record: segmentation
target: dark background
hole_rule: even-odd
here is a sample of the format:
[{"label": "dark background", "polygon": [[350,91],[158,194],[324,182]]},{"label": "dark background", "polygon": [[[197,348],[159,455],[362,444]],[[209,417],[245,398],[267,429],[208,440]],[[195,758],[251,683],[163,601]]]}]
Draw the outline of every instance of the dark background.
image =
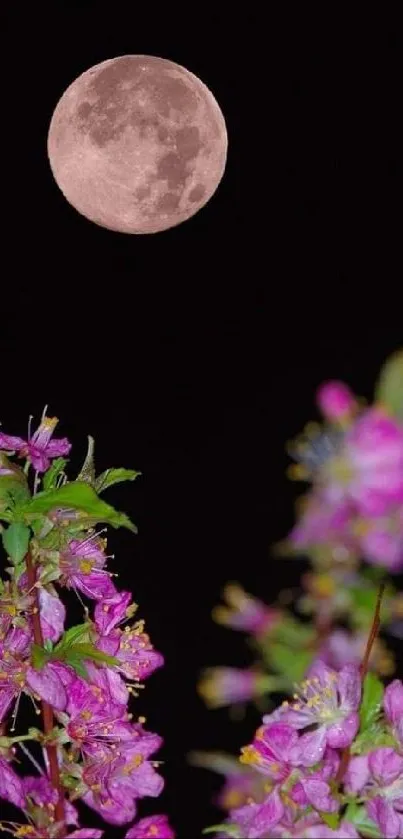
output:
[{"label": "dark background", "polygon": [[[263,22],[258,14],[195,7],[140,10],[127,3],[42,3],[39,12],[17,4],[2,13],[2,268],[0,306],[1,420],[5,431],[23,435],[30,412],[39,417],[44,404],[61,419],[60,431],[74,442],[73,465],[80,466],[87,432],[96,437],[99,470],[115,464],[141,469],[143,476],[136,484],[110,491],[109,500],[128,511],[140,527],[138,536],[117,532],[110,536],[122,587],[132,588],[155,646],[166,655],[166,667],[149,681],[137,709],[147,716],[149,728],[163,734],[166,786],[163,800],[145,801],[141,813],[167,811],[180,836],[197,836],[220,815],[210,804],[217,779],[186,764],[187,752],[203,748],[237,749],[249,739],[258,717],[252,712],[236,729],[225,712],[207,712],[194,691],[198,673],[205,664],[246,664],[243,640],[211,624],[210,613],[226,580],[239,578],[248,590],[269,600],[291,578],[288,563],[273,565],[268,549],[291,526],[296,488],[286,482],[284,444],[314,414],[314,390],[323,378],[341,377],[368,398],[380,364],[401,342],[401,228],[400,45],[393,22],[326,20],[305,17]],[[52,112],[63,91],[81,72],[104,59],[129,52],[164,56],[187,67],[210,87],[223,110],[230,138],[226,175],[211,202],[192,219],[169,232],[141,237],[108,232],[92,224],[69,207],[53,180],[46,157],[46,136]]]}]

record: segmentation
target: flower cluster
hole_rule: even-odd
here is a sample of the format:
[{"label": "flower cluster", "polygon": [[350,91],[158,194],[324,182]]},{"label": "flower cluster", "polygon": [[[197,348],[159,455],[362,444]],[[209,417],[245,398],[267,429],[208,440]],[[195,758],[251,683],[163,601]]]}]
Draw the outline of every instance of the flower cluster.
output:
[{"label": "flower cluster", "polygon": [[269,837],[275,839],[306,838],[353,839],[362,835],[392,839],[403,836],[403,683],[398,680],[393,681],[384,692],[381,682],[370,673],[364,683],[364,694],[361,701],[361,677],[358,668],[349,665],[337,672],[320,663],[315,667],[301,686],[293,701],[283,703],[277,710],[265,717],[252,742],[242,750],[241,762],[249,767],[261,781],[257,797],[251,796],[239,806],[230,807],[228,821],[217,827],[221,836],[243,837],[250,839]]},{"label": "flower cluster", "polygon": [[[26,440],[0,433],[0,516],[3,545],[9,561],[8,578],[0,583],[0,797],[23,811],[28,823],[2,822],[1,828],[14,836],[51,837],[101,837],[103,830],[80,827],[76,802],[83,802],[111,825],[126,825],[136,817],[138,801],[146,796],[157,797],[164,788],[154,756],[163,741],[145,727],[145,718],[134,719],[128,702],[152,673],[163,664],[163,656],[153,648],[142,620],[132,621],[137,608],[130,593],[116,588],[113,574],[107,570],[107,542],[99,523],[136,530],[130,520],[98,497],[108,487],[123,480],[134,480],[139,473],[124,469],[109,469],[96,478],[93,461],[93,442],[90,437],[88,456],[77,479],[68,482],[65,469],[71,446],[67,440],[52,438],[58,420],[44,416],[38,430]],[[129,828],[126,839],[170,839],[174,835],[165,816],[143,817]],[[39,715],[38,704],[42,705],[43,731],[33,726],[26,734],[15,734],[19,702],[25,694]],[[82,624],[67,627],[68,617],[60,593],[67,588],[93,604],[93,614],[85,604]],[[36,776],[19,777],[14,767],[19,745],[38,770]],[[31,740],[42,748],[43,766],[38,762],[25,744]],[[32,494],[29,485],[30,470],[34,472]],[[12,456],[26,460],[22,469]]]},{"label": "flower cluster", "polygon": [[[385,727],[373,732],[372,749],[361,750],[364,736],[360,715],[361,680],[357,674],[364,659],[371,680],[395,674],[395,658],[378,630],[400,639],[403,635],[402,596],[387,574],[403,571],[403,352],[397,353],[386,362],[378,379],[373,404],[363,404],[343,382],[328,381],[317,391],[317,403],[323,423],[309,423],[301,436],[288,447],[294,461],[288,476],[311,485],[296,505],[296,523],[286,539],[274,547],[276,557],[305,557],[311,564],[294,589],[280,592],[276,602],[270,606],[243,591],[237,583],[224,588],[224,605],[215,608],[213,618],[220,624],[246,633],[255,662],[245,670],[222,667],[205,670],[198,689],[211,708],[253,701],[260,710],[280,694],[287,696],[297,681],[302,683],[301,693],[264,719],[265,725],[242,755],[242,772],[235,772],[229,759],[213,755],[198,756],[197,764],[222,772],[226,781],[218,805],[236,816],[235,836],[378,836],[401,836],[389,811],[386,827],[371,779],[350,798],[350,775],[365,765],[370,773],[378,758],[399,763],[402,748],[389,708],[390,685],[385,696]],[[271,758],[280,767],[281,783],[263,761],[262,742],[269,742],[274,755],[273,737],[285,736],[277,756],[288,755],[286,772],[283,759]],[[377,626],[368,646],[378,587],[382,580],[385,588],[381,613],[377,612]],[[321,796],[328,784],[330,800],[311,799],[300,791],[314,780]],[[358,825],[349,815],[363,804],[370,826]],[[401,697],[401,689],[393,682],[393,691]],[[256,768],[264,781],[256,782]],[[395,792],[399,783],[396,775],[393,781]],[[330,815],[323,823],[322,811]],[[384,799],[393,793],[378,793]]]}]

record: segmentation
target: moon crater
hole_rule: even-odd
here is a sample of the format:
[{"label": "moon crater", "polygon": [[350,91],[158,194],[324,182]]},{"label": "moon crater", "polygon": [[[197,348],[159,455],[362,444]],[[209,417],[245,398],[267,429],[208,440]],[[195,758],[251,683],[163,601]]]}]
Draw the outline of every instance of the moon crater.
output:
[{"label": "moon crater", "polygon": [[85,72],[73,82],[60,99],[52,118],[48,138],[48,154],[55,179],[66,198],[84,216],[109,229],[130,233],[150,233],[167,229],[187,219],[204,206],[216,190],[225,169],[227,146],[227,133],[221,110],[208,88],[195,76],[184,68],[165,59],[147,56],[125,56],[109,60]]}]

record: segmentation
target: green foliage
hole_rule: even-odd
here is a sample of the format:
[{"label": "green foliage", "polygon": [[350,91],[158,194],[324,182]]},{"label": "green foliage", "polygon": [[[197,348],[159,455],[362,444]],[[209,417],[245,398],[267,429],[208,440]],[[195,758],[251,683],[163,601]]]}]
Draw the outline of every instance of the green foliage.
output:
[{"label": "green foliage", "polygon": [[63,473],[66,465],[68,461],[64,458],[60,457],[55,459],[50,467],[43,477],[42,484],[45,491],[56,487],[59,478]]},{"label": "green foliage", "polygon": [[30,528],[21,522],[13,522],[2,533],[2,539],[5,551],[13,564],[17,564],[21,562],[25,556],[28,550],[31,534]]},{"label": "green foliage", "polygon": [[326,825],[333,830],[337,829],[339,825],[339,817],[338,813],[333,813],[322,811],[317,811]]},{"label": "green foliage", "polygon": [[403,422],[403,350],[399,350],[387,359],[381,370],[375,392],[376,401],[382,404],[394,418]]},{"label": "green foliage", "polygon": [[76,480],[85,482],[94,487],[95,485],[95,478],[94,455],[94,448],[95,442],[93,437],[88,436],[88,445],[87,454],[82,467],[78,476]]},{"label": "green foliage", "polygon": [[14,512],[17,505],[27,500],[30,496],[29,488],[26,477],[22,469],[10,461],[4,453],[0,451],[0,466],[1,470],[5,470],[7,474],[0,474],[0,519],[11,522],[14,517]]},{"label": "green foliage", "polygon": [[46,514],[53,510],[62,508],[67,509],[74,509],[87,514],[93,523],[104,522],[109,524],[116,528],[125,527],[132,531],[137,532],[136,527],[125,514],[117,511],[110,505],[99,499],[95,491],[87,483],[78,481],[65,484],[59,488],[40,492],[21,508],[20,513],[28,520],[35,518],[40,514]]},{"label": "green foliage", "polygon": [[141,472],[123,468],[111,468],[99,475],[95,482],[95,488],[98,493],[102,492],[111,486],[118,483],[126,481],[132,481],[141,476]]},{"label": "green foliage", "polygon": [[204,829],[202,832],[205,835],[218,832],[225,832],[228,837],[234,837],[234,839],[240,839],[239,825],[234,824],[222,823],[220,824],[214,825]]},{"label": "green foliage", "polygon": [[119,664],[119,660],[100,651],[89,641],[83,642],[76,639],[81,639],[86,636],[88,629],[88,625],[82,624],[67,631],[60,642],[56,645],[51,656],[51,660],[56,660],[61,661],[71,666],[79,676],[88,680],[88,674],[85,665],[85,661],[93,661],[99,664],[106,664],[110,666],[115,666]]},{"label": "green foliage", "polygon": [[374,722],[367,728],[359,733],[352,744],[351,749],[351,754],[358,755],[367,754],[375,748],[378,748],[382,746],[389,746],[394,747],[396,744],[394,739],[390,732],[388,732],[382,722]]},{"label": "green foliage", "polygon": [[282,643],[273,643],[267,650],[266,655],[269,663],[273,669],[288,679],[291,684],[302,680],[313,658],[313,652],[305,650],[295,650]]},{"label": "green foliage", "polygon": [[31,663],[34,669],[41,670],[50,659],[50,654],[43,648],[37,644],[33,644],[31,650]]},{"label": "green foliage", "polygon": [[9,525],[8,530],[3,530],[2,535],[4,549],[14,565],[16,565],[24,559],[29,547],[29,541],[31,537],[31,531],[25,524],[16,521]]},{"label": "green foliage", "polygon": [[88,623],[84,623],[72,627],[65,632],[62,637],[57,646],[57,650],[63,650],[78,642],[85,642],[90,640],[90,635],[91,625]]},{"label": "green foliage", "polygon": [[359,732],[352,745],[351,750],[352,754],[364,754],[376,747],[389,745],[393,745],[394,741],[392,736],[386,729],[381,717],[383,695],[384,693],[384,687],[380,679],[374,673],[370,672],[365,677],[361,704],[360,709],[360,727]]},{"label": "green foliage", "polygon": [[346,820],[354,824],[360,836],[364,837],[368,837],[368,839],[378,839],[381,835],[375,823],[368,816],[365,806],[351,803],[348,806],[344,816]]},{"label": "green foliage", "polygon": [[384,687],[378,676],[370,671],[365,677],[361,704],[360,709],[360,733],[378,721],[381,711],[384,691]]}]

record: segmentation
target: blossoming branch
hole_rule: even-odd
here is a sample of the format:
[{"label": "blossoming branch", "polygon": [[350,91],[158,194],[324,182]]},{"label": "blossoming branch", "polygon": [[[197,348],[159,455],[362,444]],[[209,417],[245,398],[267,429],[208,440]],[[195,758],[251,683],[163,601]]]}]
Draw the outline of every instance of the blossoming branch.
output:
[{"label": "blossoming branch", "polygon": [[385,642],[386,637],[402,638],[402,597],[390,576],[403,569],[403,352],[398,352],[385,363],[378,380],[373,405],[363,404],[343,382],[327,382],[318,389],[316,401],[324,422],[308,424],[301,436],[288,447],[295,462],[289,471],[290,477],[312,485],[297,502],[296,523],[286,540],[274,548],[278,557],[308,557],[310,567],[295,590],[280,593],[276,602],[270,606],[246,593],[238,584],[229,584],[224,591],[225,604],[215,608],[214,617],[219,623],[247,634],[256,661],[249,669],[209,668],[201,679],[200,692],[211,707],[267,700],[270,709],[250,746],[243,748],[240,762],[221,754],[195,754],[192,762],[219,772],[226,778],[217,804],[229,814],[224,824],[210,830],[222,836],[247,837],[308,837],[403,837],[403,683],[396,679],[385,689],[382,680],[394,674],[395,661]]},{"label": "blossoming branch", "polygon": [[[76,802],[84,802],[110,824],[121,825],[134,821],[139,800],[146,796],[158,797],[164,785],[153,756],[161,745],[161,738],[144,727],[145,718],[134,719],[128,702],[149,675],[163,664],[163,657],[153,647],[140,619],[132,622],[137,609],[130,592],[117,590],[112,573],[107,570],[107,540],[101,524],[137,530],[128,517],[100,499],[101,493],[118,482],[134,480],[140,473],[129,469],[109,469],[96,477],[93,458],[93,441],[90,437],[87,457],[77,478],[69,481],[66,472],[71,445],[67,439],[53,437],[58,420],[44,415],[37,430],[25,439],[0,432],[0,526],[4,550],[7,557],[6,577],[0,580],[0,797],[24,812],[25,822],[1,821],[0,829],[16,837],[96,839],[104,835],[103,830],[81,827]],[[126,839],[170,839],[174,835],[165,816],[149,816],[136,821],[126,833]],[[23,734],[17,733],[19,702],[29,700],[34,712],[42,717],[42,728],[33,725]],[[82,623],[71,626],[61,595],[64,589],[75,591],[84,610]],[[36,773],[23,777],[15,771],[20,748],[31,761]],[[40,747],[44,759],[40,764],[28,746],[30,741]],[[82,598],[94,606],[92,614]]]}]

